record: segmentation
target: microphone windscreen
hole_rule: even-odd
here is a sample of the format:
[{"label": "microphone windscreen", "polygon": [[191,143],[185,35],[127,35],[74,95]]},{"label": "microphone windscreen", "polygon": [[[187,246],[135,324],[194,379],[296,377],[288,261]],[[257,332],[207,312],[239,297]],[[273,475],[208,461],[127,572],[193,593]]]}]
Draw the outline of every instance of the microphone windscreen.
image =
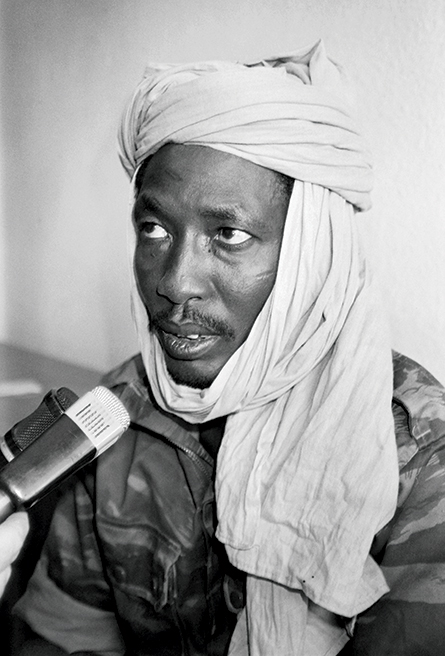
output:
[{"label": "microphone windscreen", "polygon": [[130,423],[130,417],[125,407],[117,396],[108,389],[102,386],[98,386],[91,390],[92,394],[106,407],[113,417],[121,426],[122,432],[128,428]]}]

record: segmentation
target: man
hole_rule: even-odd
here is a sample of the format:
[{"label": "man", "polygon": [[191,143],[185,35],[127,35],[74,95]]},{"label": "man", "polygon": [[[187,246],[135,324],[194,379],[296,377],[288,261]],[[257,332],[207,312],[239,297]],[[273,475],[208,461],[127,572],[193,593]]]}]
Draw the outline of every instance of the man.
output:
[{"label": "man", "polygon": [[[355,232],[355,210],[369,208],[370,168],[364,148],[351,117],[351,106],[341,71],[318,44],[311,49],[247,66],[222,62],[149,68],[124,113],[120,137],[122,163],[133,180],[134,198],[130,236],[133,311],[142,354],[105,379],[130,412],[133,423],[125,436],[82,475],[56,511],[43,556],[17,610],[41,638],[26,644],[24,655],[65,653],[191,655],[303,655],[339,653],[354,632],[353,645],[363,654],[372,653],[379,630],[379,602],[393,594],[376,559],[400,527],[395,511],[399,481],[393,410],[393,368],[391,352]],[[409,432],[406,407],[395,408],[402,467],[413,462],[421,450]],[[408,377],[410,363],[399,358],[400,386]],[[395,620],[382,641],[394,646]],[[406,475],[404,491],[413,491],[413,482]],[[371,641],[367,624],[376,627]]]}]

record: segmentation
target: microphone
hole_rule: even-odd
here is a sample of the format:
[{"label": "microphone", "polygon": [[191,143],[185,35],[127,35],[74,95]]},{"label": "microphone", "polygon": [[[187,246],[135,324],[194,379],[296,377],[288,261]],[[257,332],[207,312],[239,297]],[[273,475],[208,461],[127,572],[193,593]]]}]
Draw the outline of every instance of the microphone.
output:
[{"label": "microphone", "polygon": [[72,396],[67,403],[68,407],[41,432],[27,445],[19,448],[19,452],[0,471],[0,523],[16,510],[30,508],[45,495],[82,467],[93,460],[116,442],[128,427],[130,422],[129,414],[119,399],[107,388],[99,386],[72,403]]}]

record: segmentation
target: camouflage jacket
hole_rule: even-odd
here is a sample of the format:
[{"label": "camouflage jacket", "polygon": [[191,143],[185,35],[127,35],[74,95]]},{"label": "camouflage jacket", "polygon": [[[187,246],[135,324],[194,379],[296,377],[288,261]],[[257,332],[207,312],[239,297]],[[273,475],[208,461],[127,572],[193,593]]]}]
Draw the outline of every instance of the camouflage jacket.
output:
[{"label": "camouflage jacket", "polygon": [[[122,398],[133,420],[128,433],[97,461],[97,466],[81,473],[73,490],[64,497],[56,512],[44,554],[18,611],[38,633],[72,653],[78,651],[105,654],[215,656],[225,654],[236,615],[242,601],[223,551],[214,536],[213,460],[200,443],[198,429],[156,409],[150,401],[140,359],[135,358],[108,377],[104,383]],[[400,469],[400,488],[398,508],[393,520],[376,536],[371,553],[381,565],[391,591],[357,619],[352,639],[344,652],[365,656],[442,654],[445,643],[445,505],[442,488],[445,484],[445,391],[428,373],[410,359],[394,354],[394,410]]]},{"label": "camouflage jacket", "polygon": [[445,653],[445,390],[428,372],[411,360],[399,354],[394,354],[394,391],[393,410],[395,419],[400,473],[399,495],[396,513],[390,523],[376,536],[371,553],[380,565],[390,588],[389,592],[358,618],[348,652],[360,656],[438,656]]}]

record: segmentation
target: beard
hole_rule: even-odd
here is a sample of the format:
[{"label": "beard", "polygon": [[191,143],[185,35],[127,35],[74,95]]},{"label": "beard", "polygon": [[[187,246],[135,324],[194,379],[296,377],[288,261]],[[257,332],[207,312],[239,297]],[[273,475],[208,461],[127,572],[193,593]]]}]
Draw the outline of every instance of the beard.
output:
[{"label": "beard", "polygon": [[172,372],[167,368],[168,372],[175,384],[181,385],[196,389],[205,389],[209,387],[215,379],[217,374],[210,375],[200,374],[196,372],[182,372],[180,373],[176,372]]}]

